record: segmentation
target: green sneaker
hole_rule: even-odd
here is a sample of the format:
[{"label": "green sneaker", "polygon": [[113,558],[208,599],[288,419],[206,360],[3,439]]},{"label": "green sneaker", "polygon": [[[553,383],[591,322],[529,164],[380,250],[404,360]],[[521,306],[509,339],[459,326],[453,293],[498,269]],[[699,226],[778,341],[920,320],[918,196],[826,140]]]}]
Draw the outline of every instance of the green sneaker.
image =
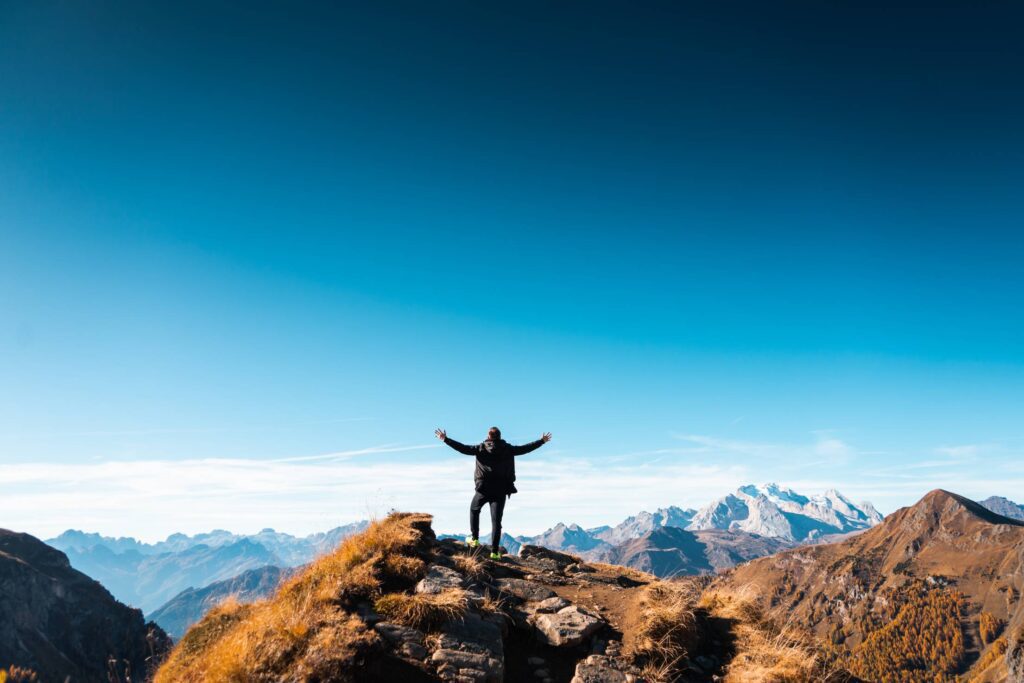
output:
[{"label": "green sneaker", "polygon": [[472,548],[475,548],[480,547],[481,543],[480,545],[479,539],[471,538],[467,540],[467,545]]},{"label": "green sneaker", "polygon": [[502,556],[500,553],[496,553],[492,552],[489,557],[493,560],[500,560]]}]

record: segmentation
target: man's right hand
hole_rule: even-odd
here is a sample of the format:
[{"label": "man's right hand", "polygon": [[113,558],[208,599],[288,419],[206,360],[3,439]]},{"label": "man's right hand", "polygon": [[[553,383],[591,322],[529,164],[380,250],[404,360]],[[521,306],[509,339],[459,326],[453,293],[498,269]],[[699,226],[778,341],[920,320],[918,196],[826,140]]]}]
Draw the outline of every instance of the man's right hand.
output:
[{"label": "man's right hand", "polygon": [[542,434],[541,440],[544,444],[548,442],[552,439],[552,434],[549,432]]},{"label": "man's right hand", "polygon": [[445,430],[439,428],[435,430],[435,434],[440,441],[445,441],[447,437]]}]

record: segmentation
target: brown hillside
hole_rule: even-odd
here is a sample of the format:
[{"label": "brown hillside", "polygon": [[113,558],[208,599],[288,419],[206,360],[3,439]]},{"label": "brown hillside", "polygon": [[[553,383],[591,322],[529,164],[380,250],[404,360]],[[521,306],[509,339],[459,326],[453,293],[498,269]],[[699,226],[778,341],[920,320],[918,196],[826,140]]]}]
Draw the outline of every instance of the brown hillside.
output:
[{"label": "brown hillside", "polygon": [[1021,628],[1024,612],[1018,608],[1024,584],[1024,523],[998,515],[969,500],[943,490],[934,490],[916,504],[891,514],[881,525],[840,543],[794,549],[740,566],[720,579],[719,586],[752,590],[769,612],[815,634],[836,662],[866,680],[953,680],[958,674],[985,680],[1006,680],[1005,634],[1015,635]]},{"label": "brown hillside", "polygon": [[820,680],[825,662],[743,596],[703,593],[707,580],[660,581],[651,575],[623,567],[583,562],[580,558],[526,544],[518,555],[492,561],[458,541],[436,540],[427,515],[393,514],[350,539],[282,586],[272,598],[244,606],[230,601],[215,608],[185,634],[156,676],[156,683],[387,681],[551,682],[706,681],[717,675],[728,681],[769,680]]},{"label": "brown hillside", "polygon": [[72,681],[76,683],[90,683],[130,677],[134,680],[143,680],[158,657],[170,647],[170,641],[158,626],[145,622],[141,612],[116,601],[100,584],[73,568],[64,554],[30,535],[0,529],[0,681]]}]

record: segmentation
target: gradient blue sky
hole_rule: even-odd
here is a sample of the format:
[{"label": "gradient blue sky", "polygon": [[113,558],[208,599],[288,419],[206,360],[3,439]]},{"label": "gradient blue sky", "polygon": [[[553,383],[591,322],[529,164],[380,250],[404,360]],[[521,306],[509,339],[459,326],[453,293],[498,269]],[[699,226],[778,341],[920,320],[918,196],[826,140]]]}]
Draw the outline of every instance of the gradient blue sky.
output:
[{"label": "gradient blue sky", "polygon": [[0,2],[0,488],[0,525],[47,536],[69,526],[148,538],[209,529],[315,531],[394,507],[435,512],[442,530],[463,529],[472,463],[432,441],[435,425],[468,442],[494,423],[519,442],[551,429],[556,440],[521,464],[522,493],[509,504],[509,532],[536,532],[558,521],[598,524],[665,504],[698,506],[747,481],[777,480],[812,494],[832,485],[887,512],[940,485],[976,497],[998,494],[1024,500],[1024,125],[1020,9],[1011,3],[883,7],[860,3],[409,3],[124,3]]}]

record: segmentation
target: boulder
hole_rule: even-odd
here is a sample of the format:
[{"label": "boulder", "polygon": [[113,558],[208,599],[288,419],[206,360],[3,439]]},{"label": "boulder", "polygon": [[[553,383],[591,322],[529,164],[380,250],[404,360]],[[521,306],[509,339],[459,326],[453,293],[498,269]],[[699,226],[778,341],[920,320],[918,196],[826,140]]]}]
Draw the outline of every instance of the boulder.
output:
[{"label": "boulder", "polygon": [[427,575],[418,582],[415,588],[415,592],[419,593],[434,594],[440,593],[453,588],[460,588],[464,586],[464,579],[462,575],[453,569],[437,564],[433,564],[428,567]]},{"label": "boulder", "polygon": [[410,659],[423,660],[427,654],[424,639],[424,635],[421,631],[391,622],[380,622],[374,625],[374,629],[400,654]]},{"label": "boulder", "polygon": [[531,603],[527,606],[527,610],[533,613],[555,613],[564,608],[570,606],[571,603],[563,598],[556,596],[548,598],[536,603]]},{"label": "boulder", "polygon": [[560,647],[570,647],[582,644],[605,624],[603,620],[585,612],[575,605],[571,605],[553,613],[539,613],[531,616],[530,621],[536,629],[542,640],[553,646]]},{"label": "boulder", "polygon": [[549,588],[538,583],[521,579],[511,578],[505,578],[496,580],[496,584],[500,591],[514,596],[522,600],[530,602],[534,601],[538,602],[555,596],[555,593]]},{"label": "boulder", "polygon": [[614,660],[600,655],[592,655],[578,663],[571,683],[632,683],[635,677],[620,670],[615,666]]},{"label": "boulder", "polygon": [[568,554],[556,551],[537,545],[525,544],[521,546],[518,554],[520,558],[527,560],[546,560],[558,567],[562,568],[579,563],[579,558]]}]

